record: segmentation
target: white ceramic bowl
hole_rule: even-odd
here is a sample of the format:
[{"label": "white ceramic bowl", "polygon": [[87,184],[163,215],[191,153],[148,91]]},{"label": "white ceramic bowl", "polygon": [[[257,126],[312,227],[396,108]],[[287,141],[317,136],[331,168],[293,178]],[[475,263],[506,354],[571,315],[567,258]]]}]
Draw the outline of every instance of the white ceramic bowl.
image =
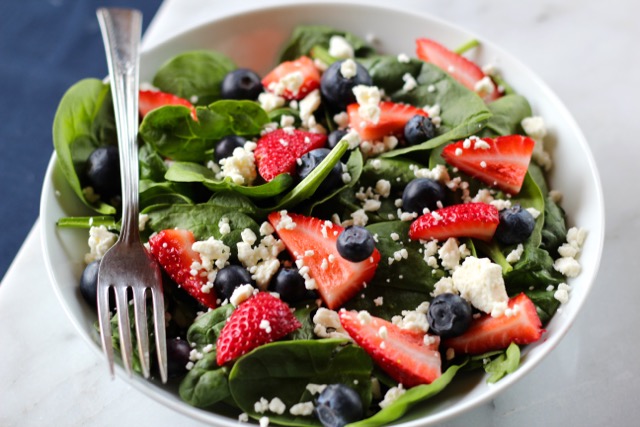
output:
[{"label": "white ceramic bowl", "polygon": [[[405,427],[433,425],[489,400],[531,371],[558,343],[570,327],[588,295],[599,265],[604,235],[604,208],[602,192],[596,166],[584,137],[568,111],[544,83],[522,64],[489,41],[433,17],[375,6],[333,3],[296,5],[268,8],[214,20],[177,36],[143,53],[141,81],[149,81],[159,66],[174,55],[187,50],[202,48],[222,51],[242,66],[265,72],[273,66],[284,41],[288,39],[293,28],[300,24],[324,24],[350,31],[362,37],[375,35],[378,51],[393,54],[403,53],[414,54],[414,40],[419,37],[433,38],[448,46],[457,46],[472,38],[481,39],[481,47],[473,52],[473,59],[481,64],[498,59],[503,77],[521,94],[528,98],[536,115],[543,116],[550,132],[547,138],[556,166],[551,175],[551,187],[564,193],[563,206],[567,213],[570,224],[586,228],[589,235],[580,257],[583,270],[579,277],[570,281],[572,288],[571,299],[550,322],[543,340],[524,349],[521,368],[492,386],[488,386],[481,374],[457,381],[433,400],[415,408],[396,423]],[[91,347],[100,352],[94,325],[97,316],[81,299],[77,286],[83,267],[83,256],[87,249],[87,232],[56,228],[56,219],[66,216],[90,214],[76,199],[57,167],[55,154],[49,165],[44,184],[41,203],[42,238],[47,269],[59,300],[75,327]],[[130,378],[119,368],[117,374],[143,392],[166,405],[194,418],[223,426],[238,425],[236,419],[194,408],[182,402],[176,392],[136,377]]]}]

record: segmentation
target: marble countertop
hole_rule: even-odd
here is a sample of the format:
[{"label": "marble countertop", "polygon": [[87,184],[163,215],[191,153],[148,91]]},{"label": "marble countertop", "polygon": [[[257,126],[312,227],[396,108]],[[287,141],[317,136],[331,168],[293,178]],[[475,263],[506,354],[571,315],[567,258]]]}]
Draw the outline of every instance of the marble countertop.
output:
[{"label": "marble countertop", "polygon": [[[632,0],[515,2],[506,0],[454,1],[419,0],[396,1],[397,7],[429,13],[469,29],[502,46],[536,72],[560,97],[584,131],[599,168],[606,202],[606,239],[600,271],[592,291],[575,324],[555,350],[527,376],[493,400],[441,425],[446,426],[498,426],[547,425],[618,426],[637,425],[640,413],[637,397],[640,392],[640,340],[636,339],[640,324],[640,285],[640,262],[636,261],[637,239],[640,235],[640,202],[630,184],[640,181],[640,146],[637,141],[640,90],[636,80],[640,72],[640,57],[637,53],[640,29],[635,20],[640,14],[640,4]],[[110,380],[102,357],[79,337],[58,303],[41,260],[39,225],[37,221],[0,286],[0,426],[177,426],[204,426],[146,397],[121,379]],[[185,22],[196,23],[226,13],[247,9],[262,2],[255,0],[222,4],[205,0],[165,0],[144,36],[148,47],[184,28]]]}]

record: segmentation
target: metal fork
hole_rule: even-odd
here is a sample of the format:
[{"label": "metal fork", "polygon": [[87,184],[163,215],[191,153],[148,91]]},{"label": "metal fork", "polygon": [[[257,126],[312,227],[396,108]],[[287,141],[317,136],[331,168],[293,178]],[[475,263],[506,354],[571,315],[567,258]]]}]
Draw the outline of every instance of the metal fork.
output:
[{"label": "metal fork", "polygon": [[133,356],[130,328],[128,295],[132,294],[140,364],[145,378],[150,377],[149,346],[146,308],[147,292],[151,292],[156,348],[162,382],[167,381],[167,364],[164,307],[161,272],[157,263],[145,249],[139,238],[139,219],[138,190],[139,176],[137,135],[138,131],[139,51],[142,18],[141,11],[130,9],[99,8],[97,13],[107,58],[119,145],[119,155],[121,170],[122,202],[122,223],[120,235],[115,245],[107,251],[100,263],[98,278],[98,314],[102,345],[108,360],[110,372],[114,377],[114,360],[109,305],[109,297],[111,288],[115,294],[122,359],[126,370],[131,377]]}]

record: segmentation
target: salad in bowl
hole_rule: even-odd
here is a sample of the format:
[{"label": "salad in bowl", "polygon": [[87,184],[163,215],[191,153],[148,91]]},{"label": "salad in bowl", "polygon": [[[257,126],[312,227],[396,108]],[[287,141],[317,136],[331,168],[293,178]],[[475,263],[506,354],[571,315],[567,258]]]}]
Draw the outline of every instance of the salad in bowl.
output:
[{"label": "salad in bowl", "polygon": [[[196,417],[229,425],[254,420],[261,425],[371,426],[433,421],[491,396],[535,363],[563,335],[587,290],[574,291],[575,283],[596,268],[599,251],[588,246],[601,232],[588,219],[581,225],[580,200],[565,194],[569,187],[555,184],[562,132],[547,129],[547,119],[520,88],[521,75],[511,80],[507,71],[472,56],[486,45],[471,37],[452,45],[451,37],[436,38],[427,31],[401,43],[412,50],[394,51],[384,47],[384,37],[320,21],[293,25],[268,50],[274,57],[260,65],[225,45],[187,48],[179,41],[149,62],[148,83],[140,92],[140,236],[163,269],[170,382],[166,386],[136,378],[133,382],[157,391],[162,399]],[[119,168],[109,84],[97,79],[85,79],[72,86],[62,98],[54,123],[54,188],[69,204],[44,233],[53,233],[72,258],[74,282],[63,286],[82,305],[80,329],[94,337],[97,270],[102,255],[116,241],[119,228]],[[117,319],[113,317],[114,346],[118,344]],[[372,8],[368,13],[382,16],[384,9]],[[596,263],[584,266],[585,255]]]}]

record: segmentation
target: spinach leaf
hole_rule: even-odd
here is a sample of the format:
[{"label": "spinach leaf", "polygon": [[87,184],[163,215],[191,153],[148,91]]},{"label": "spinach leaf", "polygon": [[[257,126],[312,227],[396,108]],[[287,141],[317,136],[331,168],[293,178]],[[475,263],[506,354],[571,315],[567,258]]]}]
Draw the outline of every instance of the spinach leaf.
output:
[{"label": "spinach leaf", "polygon": [[543,325],[546,325],[551,319],[560,305],[560,302],[554,296],[555,291],[553,290],[548,291],[546,290],[526,290],[525,292],[535,305],[537,310],[537,313]]},{"label": "spinach leaf", "polygon": [[541,232],[542,238],[541,248],[545,249],[551,254],[556,254],[558,249],[566,240],[567,229],[566,226],[566,218],[564,210],[549,197],[545,198],[545,212],[544,210],[545,219],[543,228]]},{"label": "spinach leaf", "polygon": [[511,343],[505,351],[484,365],[484,370],[491,375],[487,380],[488,383],[495,383],[505,376],[516,371],[520,364],[520,350],[517,344]]},{"label": "spinach leaf", "polygon": [[[364,298],[355,297],[347,303],[348,308],[369,311],[372,315],[384,318],[388,320],[394,315],[398,314],[403,310],[413,310],[422,302],[432,299],[429,294],[433,291],[435,282],[441,278],[443,273],[433,274],[433,270],[424,260],[421,251],[423,247],[420,242],[409,240],[408,233],[411,222],[393,221],[372,224],[366,227],[371,234],[377,236],[376,248],[380,251],[381,259],[373,279],[367,285],[363,292]],[[408,257],[399,261],[394,260],[394,253],[406,249]],[[374,302],[377,297],[382,297],[382,304],[377,306]],[[393,240],[391,233],[396,233],[401,237],[397,240]]]},{"label": "spinach leaf", "polygon": [[316,338],[314,331],[315,324],[313,322],[311,313],[317,309],[317,306],[314,301],[307,301],[305,305],[298,304],[293,313],[302,326],[291,333],[288,338],[292,340],[312,340]]},{"label": "spinach leaf", "polygon": [[229,178],[218,179],[212,170],[200,164],[191,162],[173,162],[169,168],[165,176],[168,181],[179,182],[199,182],[209,189],[215,192],[223,190],[231,190],[248,197],[253,198],[267,198],[276,196],[282,193],[292,184],[293,180],[289,174],[281,174],[277,176],[271,181],[260,185],[252,186],[238,185]]},{"label": "spinach leaf", "polygon": [[479,137],[493,137],[503,135],[524,134],[521,124],[522,120],[533,115],[527,99],[520,95],[505,95],[490,103],[487,106],[492,115],[487,122],[486,126],[480,134]]},{"label": "spinach leaf", "polygon": [[457,372],[463,365],[453,365],[446,370],[440,377],[430,384],[420,385],[410,388],[395,401],[378,412],[374,415],[366,419],[354,423],[348,424],[348,427],[367,427],[388,426],[390,423],[404,415],[413,405],[423,402],[442,391],[451,381]]},{"label": "spinach leaf", "polygon": [[235,69],[235,64],[227,57],[219,52],[209,51],[190,51],[178,55],[171,59],[158,70],[153,80],[153,85],[165,92],[172,93],[182,98],[190,100],[197,96],[196,105],[207,105],[219,99],[221,83],[227,73]]},{"label": "spinach leaf", "polygon": [[214,149],[216,142],[225,136],[232,134],[244,136],[257,135],[269,120],[267,113],[256,103],[252,101],[221,100],[204,107],[196,108],[198,120],[193,120],[190,109],[183,106],[165,106],[154,110],[145,116],[140,126],[140,134],[144,141],[150,144],[159,154],[172,160],[200,162],[208,157],[208,153]]},{"label": "spinach leaf", "polygon": [[209,407],[228,398],[230,394],[228,380],[228,367],[217,367],[215,351],[210,353],[205,353],[203,358],[198,361],[182,380],[179,387],[179,394],[182,399],[189,404],[195,407],[204,408]]},{"label": "spinach leaf", "polygon": [[[298,403],[312,401],[313,397],[305,387],[309,384],[325,384],[340,383],[347,384],[360,394],[365,408],[369,406],[371,399],[371,382],[372,362],[369,356],[359,347],[348,344],[346,340],[332,339],[314,340],[280,341],[264,345],[238,359],[234,365],[229,376],[229,385],[231,393],[238,407],[252,417],[259,418],[263,415],[255,412],[254,403],[263,398],[270,400],[275,397],[279,397],[288,408]],[[320,426],[319,421],[314,417],[295,416],[286,411],[282,414],[269,413],[269,418],[275,423],[300,426]]]},{"label": "spinach leaf", "polygon": [[168,168],[162,157],[157,152],[152,149],[151,145],[143,143],[139,150],[139,156],[140,178],[142,180],[148,180],[156,182],[161,182],[165,180],[164,176]]},{"label": "spinach leaf", "polygon": [[[240,234],[245,228],[250,228],[255,234],[259,236],[259,226],[251,217],[232,208],[226,208],[207,203],[191,205],[182,204],[166,205],[158,205],[151,207],[144,212],[149,216],[148,226],[155,231],[160,231],[165,229],[178,228],[192,230],[197,240],[203,240],[213,237],[220,240],[231,249],[232,255],[238,254],[236,244],[242,240]],[[221,235],[218,224],[224,216],[228,219],[232,232]]]},{"label": "spinach leaf", "polygon": [[336,35],[344,37],[353,48],[356,57],[363,57],[371,55],[375,52],[374,48],[370,46],[363,40],[353,34],[326,26],[318,25],[303,25],[295,28],[289,40],[279,58],[279,62],[287,61],[296,59],[302,56],[309,56],[313,47],[317,45],[328,47],[330,38]]},{"label": "spinach leaf", "polygon": [[90,154],[98,147],[110,144],[116,143],[115,124],[109,86],[96,79],[85,79],[78,82],[67,90],[60,102],[55,115],[53,125],[53,141],[59,165],[67,181],[74,192],[83,203],[90,208],[104,215],[112,215],[116,213],[116,209],[103,201],[92,202],[88,200],[83,192],[82,176],[84,172],[84,166]]},{"label": "spinach leaf", "polygon": [[187,334],[187,338],[190,344],[195,346],[200,352],[206,345],[213,345],[214,349],[211,353],[215,353],[215,347],[218,337],[228,318],[234,311],[234,306],[230,304],[226,304],[205,313],[197,317],[189,328]]},{"label": "spinach leaf", "polygon": [[546,250],[539,248],[527,247],[518,262],[513,265],[513,270],[505,275],[505,282],[509,295],[514,295],[520,292],[529,290],[532,286],[535,289],[544,289],[549,285],[557,285],[565,280],[564,277],[553,268],[554,260]]},{"label": "spinach leaf", "polygon": [[[406,103],[420,107],[438,104],[441,108],[441,124],[437,131],[437,136],[428,141],[413,146],[397,149],[383,154],[382,157],[394,157],[424,150],[428,150],[453,140],[458,140],[479,132],[485,125],[491,114],[484,102],[476,93],[467,89],[452,78],[444,71],[432,64],[413,59],[408,62],[399,62],[396,56],[375,56],[361,60],[362,65],[367,68],[373,80],[374,85],[383,88],[393,101]],[[416,79],[418,86],[409,91],[403,89],[403,77],[407,72]]]},{"label": "spinach leaf", "polygon": [[246,214],[253,217],[257,220],[259,220],[256,215],[259,210],[251,200],[244,196],[233,191],[227,190],[216,192],[207,203],[211,205]]},{"label": "spinach leaf", "polygon": [[191,188],[184,184],[168,182],[156,182],[149,180],[140,180],[139,185],[139,203],[142,210],[150,206],[158,204],[186,203],[191,204],[192,202],[193,192]]}]

